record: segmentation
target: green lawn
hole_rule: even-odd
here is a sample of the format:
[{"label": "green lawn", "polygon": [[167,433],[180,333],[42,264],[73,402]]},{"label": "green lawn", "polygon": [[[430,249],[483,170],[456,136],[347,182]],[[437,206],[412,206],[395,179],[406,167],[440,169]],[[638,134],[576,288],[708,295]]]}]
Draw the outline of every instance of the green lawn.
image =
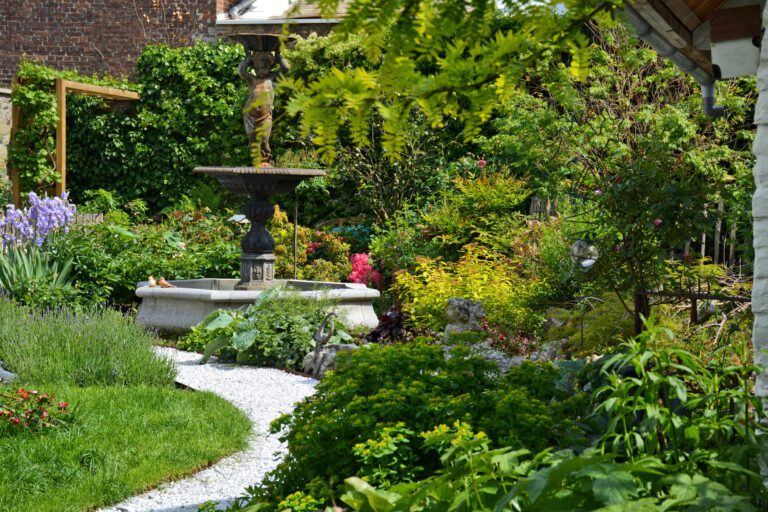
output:
[{"label": "green lawn", "polygon": [[116,502],[152,487],[163,481],[187,475],[245,447],[250,430],[250,422],[242,412],[221,398],[206,392],[181,391],[168,387],[79,387],[60,385],[47,385],[37,388],[73,405],[74,422],[62,429],[42,434],[21,433],[0,438],[0,510],[17,512],[82,511]]}]

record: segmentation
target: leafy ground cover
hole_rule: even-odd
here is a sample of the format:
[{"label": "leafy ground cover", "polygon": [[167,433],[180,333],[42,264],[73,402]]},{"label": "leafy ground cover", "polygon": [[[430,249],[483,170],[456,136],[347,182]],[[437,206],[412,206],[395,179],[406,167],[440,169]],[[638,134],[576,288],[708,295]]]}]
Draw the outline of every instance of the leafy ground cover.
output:
[{"label": "leafy ground cover", "polygon": [[[262,293],[253,304],[244,310],[221,310],[213,312],[189,333],[177,342],[177,348],[195,351],[205,350],[201,363],[205,363],[214,353],[221,353],[225,359],[232,355],[238,363],[302,370],[303,357],[314,348],[315,342],[314,336],[321,325],[326,314],[334,308],[330,299],[317,300],[302,298],[297,291],[292,291],[284,287],[276,287]],[[334,320],[335,329],[328,343],[348,343],[352,338],[344,329],[341,319],[338,323]],[[330,332],[332,326],[326,325],[326,332]]]},{"label": "leafy ground cover", "polygon": [[[72,385],[46,383],[36,389],[54,393],[60,399],[66,399],[71,409],[72,420],[64,427],[40,434],[22,432],[0,436],[0,509],[33,512],[82,511],[117,502],[154,486],[163,481],[176,479],[208,466],[223,457],[243,448],[250,430],[250,423],[241,411],[212,393],[181,391],[172,388],[142,385],[106,387],[79,387]],[[8,390],[0,387],[0,394]],[[28,389],[35,385],[25,384]]]},{"label": "leafy ground cover", "polygon": [[564,510],[639,511],[672,510],[762,511],[767,497],[755,460],[763,449],[757,421],[764,416],[759,402],[749,393],[755,368],[733,363],[743,357],[744,347],[720,351],[721,363],[705,365],[685,350],[663,347],[672,332],[649,323],[646,333],[594,364],[526,364],[501,378],[492,364],[455,350],[447,361],[440,348],[415,344],[361,350],[343,359],[338,370],[320,384],[316,395],[273,424],[274,432],[288,427],[283,436],[290,450],[284,462],[243,502],[231,510],[268,511],[313,511],[339,501],[356,511],[390,512],[411,510],[450,511]]}]

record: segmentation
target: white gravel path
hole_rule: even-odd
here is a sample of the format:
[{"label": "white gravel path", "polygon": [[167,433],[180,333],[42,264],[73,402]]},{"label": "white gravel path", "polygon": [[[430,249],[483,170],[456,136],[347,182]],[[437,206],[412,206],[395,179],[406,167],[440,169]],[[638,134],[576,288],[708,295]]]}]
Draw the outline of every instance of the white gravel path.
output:
[{"label": "white gravel path", "polygon": [[123,502],[100,512],[195,512],[200,504],[210,501],[220,502],[219,508],[223,508],[244,494],[245,488],[258,483],[266,473],[275,467],[284,448],[275,435],[268,434],[270,422],[281,414],[291,411],[295,403],[314,393],[315,380],[274,369],[249,367],[211,363],[199,365],[200,355],[168,348],[159,348],[158,352],[171,358],[176,362],[178,373],[177,382],[195,389],[211,391],[226,399],[244,411],[253,423],[253,431],[248,448],[186,479],[161,485],[156,489]]}]

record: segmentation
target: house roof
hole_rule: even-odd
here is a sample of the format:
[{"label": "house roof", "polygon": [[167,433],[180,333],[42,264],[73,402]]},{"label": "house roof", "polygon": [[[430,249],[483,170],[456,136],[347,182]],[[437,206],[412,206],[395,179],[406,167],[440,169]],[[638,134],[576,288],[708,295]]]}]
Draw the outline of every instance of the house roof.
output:
[{"label": "house roof", "polygon": [[[309,5],[299,0],[257,0],[250,5],[246,11],[241,13],[238,21],[242,23],[278,23],[286,21],[296,23],[307,22],[316,23],[320,20],[335,21],[346,14],[348,2],[341,1],[334,15],[327,17],[321,16],[320,10],[317,5]],[[219,22],[228,20],[233,21],[228,12],[220,12],[217,17]],[[234,0],[230,7],[238,3]]]},{"label": "house roof", "polygon": [[642,39],[655,48],[661,55],[669,58],[683,70],[691,74],[702,84],[720,77],[717,61],[713,66],[712,48],[714,43],[751,38],[760,35],[762,6],[764,0],[631,0],[625,9],[629,19]]}]

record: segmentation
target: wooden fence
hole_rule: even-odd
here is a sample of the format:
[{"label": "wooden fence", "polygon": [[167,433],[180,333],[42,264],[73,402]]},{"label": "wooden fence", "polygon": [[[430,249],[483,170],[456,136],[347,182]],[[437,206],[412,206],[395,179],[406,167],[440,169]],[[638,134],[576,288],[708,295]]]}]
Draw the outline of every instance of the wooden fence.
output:
[{"label": "wooden fence", "polygon": [[[711,229],[698,235],[692,234],[692,239],[682,247],[669,250],[670,259],[683,259],[686,254],[690,255],[692,248],[701,258],[708,257],[715,264],[721,263],[730,266],[739,265],[742,258],[739,248],[743,241],[739,237],[739,232],[736,224],[729,224],[724,221],[725,213],[724,203],[720,201],[714,210],[706,212],[707,216],[712,219]],[[543,221],[558,216],[558,206],[562,201],[568,202],[571,198],[553,198],[534,196],[531,200],[529,215]]]},{"label": "wooden fence", "polygon": [[[102,213],[77,213],[73,219],[72,226],[79,227],[100,224],[104,221],[104,217]],[[0,231],[0,240],[4,240],[8,238],[18,238],[19,232],[12,226],[5,225]],[[4,211],[0,208],[0,220],[4,215]]]}]

